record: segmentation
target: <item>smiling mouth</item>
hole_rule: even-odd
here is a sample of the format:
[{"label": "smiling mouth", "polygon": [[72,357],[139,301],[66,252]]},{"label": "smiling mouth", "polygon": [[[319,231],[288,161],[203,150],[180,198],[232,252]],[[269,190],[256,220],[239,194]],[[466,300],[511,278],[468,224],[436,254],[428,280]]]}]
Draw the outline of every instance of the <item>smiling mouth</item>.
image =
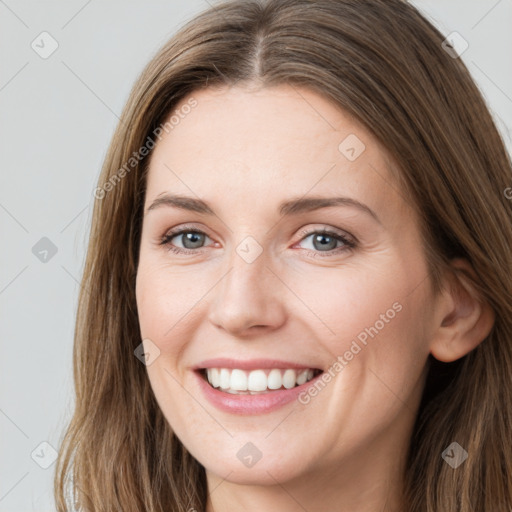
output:
[{"label": "smiling mouth", "polygon": [[212,387],[222,392],[233,394],[248,394],[252,395],[269,393],[274,391],[291,389],[304,384],[310,381],[323,371],[316,368],[294,369],[257,369],[250,371],[233,368],[203,368],[198,371],[203,378]]}]

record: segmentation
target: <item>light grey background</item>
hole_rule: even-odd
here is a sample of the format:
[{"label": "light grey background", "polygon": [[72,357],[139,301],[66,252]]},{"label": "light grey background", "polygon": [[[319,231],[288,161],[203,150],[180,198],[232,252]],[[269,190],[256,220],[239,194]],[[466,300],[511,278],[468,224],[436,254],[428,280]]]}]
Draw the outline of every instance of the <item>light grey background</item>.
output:
[{"label": "light grey background", "polygon": [[[110,138],[134,80],[151,57],[176,29],[198,12],[208,7],[207,0],[153,1],[102,0],[43,1],[37,0],[0,0],[0,219],[2,247],[0,254],[0,333],[1,347],[0,370],[0,512],[53,511],[54,507],[52,491],[54,464],[44,469],[39,465],[52,462],[50,447],[39,444],[45,441],[57,449],[72,411],[72,350],[74,323],[81,272],[83,267],[95,185]],[[512,0],[415,0],[415,4],[447,35],[453,31],[459,32],[470,46],[462,56],[484,94],[510,151],[512,147],[512,60],[509,55],[512,44]],[[39,35],[46,30],[58,43],[58,49],[45,60],[30,47],[33,41],[41,47]],[[31,250],[45,236],[57,247],[57,253],[43,263]]]}]

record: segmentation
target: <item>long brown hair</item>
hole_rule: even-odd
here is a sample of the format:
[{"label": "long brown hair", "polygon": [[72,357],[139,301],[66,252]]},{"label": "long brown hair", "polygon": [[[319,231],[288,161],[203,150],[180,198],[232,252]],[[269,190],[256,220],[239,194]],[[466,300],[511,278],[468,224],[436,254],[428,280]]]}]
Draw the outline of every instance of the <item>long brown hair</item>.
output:
[{"label": "long brown hair", "polygon": [[[179,101],[203,87],[254,83],[266,86],[285,84],[308,88],[327,98],[362,122],[387,149],[396,164],[394,171],[404,193],[418,210],[434,290],[441,290],[441,272],[455,256],[468,259],[478,279],[467,276],[497,317],[490,335],[475,349],[455,363],[440,363],[430,356],[428,377],[411,442],[404,480],[409,512],[499,512],[512,510],[512,250],[511,203],[503,192],[512,185],[512,163],[481,94],[462,61],[442,49],[443,35],[411,5],[400,0],[236,0],[214,5],[187,24],[156,54],[135,84],[113,138],[99,180],[77,314],[73,357],[76,400],[74,415],[62,441],[55,478],[55,494],[58,510],[104,511],[204,511],[207,491],[205,469],[189,454],[167,424],[152,393],[145,368],[133,353],[141,342],[135,296],[135,283],[148,158],[129,160],[158,133]],[[440,455],[454,441],[469,453],[466,462],[454,470]]]}]

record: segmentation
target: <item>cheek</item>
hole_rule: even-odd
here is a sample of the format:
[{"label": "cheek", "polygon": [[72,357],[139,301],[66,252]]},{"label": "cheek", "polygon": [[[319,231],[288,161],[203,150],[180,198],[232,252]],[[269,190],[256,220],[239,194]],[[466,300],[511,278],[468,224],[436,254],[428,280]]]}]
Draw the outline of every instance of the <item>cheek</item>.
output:
[{"label": "cheek", "polygon": [[138,314],[141,331],[141,335],[158,341],[159,346],[162,351],[172,350],[174,345],[182,337],[176,335],[196,314],[196,309],[200,309],[201,300],[209,289],[204,280],[188,270],[176,270],[159,262],[146,261],[142,258],[137,274],[136,289],[136,294]]},{"label": "cheek", "polygon": [[186,275],[178,273],[142,254],[141,255],[136,281],[136,296],[141,338],[156,346],[159,354],[150,365],[146,368],[151,387],[161,410],[169,423],[179,431],[184,430],[183,419],[194,414],[193,404],[183,399],[182,374],[183,370],[179,365],[180,357],[187,337],[184,329],[188,329],[188,323],[190,319],[191,307],[197,300],[193,287],[186,286],[187,280]]},{"label": "cheek", "polygon": [[414,404],[422,387],[421,381],[429,351],[425,326],[429,320],[426,314],[430,304],[426,286],[421,285],[421,271],[411,270],[409,275],[405,269],[401,272],[380,273],[367,271],[364,277],[354,270],[352,275],[347,271],[338,279],[325,279],[308,280],[309,284],[298,290],[305,303],[313,305],[314,315],[309,311],[305,325],[320,326],[319,349],[330,355],[331,361],[326,372],[333,377],[326,381],[325,390],[303,396],[306,411],[302,420],[305,430],[317,428],[317,417],[324,417],[325,424],[331,426],[329,450],[349,440],[352,446],[360,446],[370,436],[394,422],[404,409],[409,413],[409,403]]},{"label": "cheek", "polygon": [[[334,343],[339,339],[353,339],[361,333],[375,332],[375,327],[380,332],[389,331],[388,325],[403,323],[404,315],[408,317],[422,305],[421,290],[416,293],[411,293],[415,277],[408,277],[405,272],[378,273],[368,268],[358,269],[345,268],[340,270],[334,269],[329,271],[315,272],[305,278],[304,274],[292,284],[293,291],[300,300],[296,301],[296,312],[302,311],[301,317],[309,325],[318,324],[318,338]],[[359,338],[364,341],[364,333]],[[406,314],[402,312],[406,310],[410,311]]]},{"label": "cheek", "polygon": [[426,327],[429,321],[428,314],[432,307],[427,291],[427,281],[419,285],[425,277],[422,266],[399,266],[397,260],[379,268],[388,268],[386,272],[380,272],[370,269],[349,269],[320,273],[294,283],[294,291],[309,308],[300,305],[303,312],[300,316],[305,328],[317,339],[322,350],[330,355],[332,367],[338,361],[332,374],[340,374],[340,367],[345,375],[339,380],[352,389],[384,386],[376,376],[372,381],[373,372],[394,390],[406,389],[414,385],[421,374],[429,353],[429,347]]}]

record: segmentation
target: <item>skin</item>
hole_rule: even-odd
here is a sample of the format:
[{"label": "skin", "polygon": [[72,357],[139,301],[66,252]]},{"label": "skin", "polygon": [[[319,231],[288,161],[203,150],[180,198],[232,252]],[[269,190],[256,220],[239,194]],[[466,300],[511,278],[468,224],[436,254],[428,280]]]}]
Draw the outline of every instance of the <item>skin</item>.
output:
[{"label": "skin", "polygon": [[[142,339],[149,339],[161,352],[147,370],[154,394],[168,422],[187,449],[206,469],[209,491],[207,512],[278,510],[282,512],[324,510],[375,512],[401,510],[400,497],[406,452],[424,384],[428,353],[447,361],[461,357],[481,341],[492,325],[492,313],[466,292],[452,293],[452,288],[435,297],[432,293],[416,215],[391,177],[389,156],[369,131],[315,92],[286,86],[258,89],[238,86],[193,92],[198,105],[158,142],[151,156],[147,185],[136,292]],[[191,367],[212,357],[284,359],[328,370],[339,355],[344,355],[357,335],[377,322],[397,302],[402,308],[308,404],[292,402],[270,413],[243,416],[218,410],[203,396]],[[280,215],[277,206],[286,199],[314,196],[349,196],[372,208],[380,221],[354,207],[338,206],[298,214]],[[207,233],[202,246],[193,254],[175,254],[159,243],[171,228],[184,226]],[[167,206],[146,210],[163,193],[182,194],[207,201],[217,215],[211,216]],[[343,242],[314,245],[314,232],[325,228],[356,238],[355,248],[339,251]],[[353,162],[338,150],[339,143],[353,133],[367,146]],[[248,235],[256,240],[263,252],[250,264],[238,255],[236,248]],[[249,441],[263,454],[253,467],[244,466],[235,454]],[[192,247],[182,234],[171,239],[175,247]]]}]

